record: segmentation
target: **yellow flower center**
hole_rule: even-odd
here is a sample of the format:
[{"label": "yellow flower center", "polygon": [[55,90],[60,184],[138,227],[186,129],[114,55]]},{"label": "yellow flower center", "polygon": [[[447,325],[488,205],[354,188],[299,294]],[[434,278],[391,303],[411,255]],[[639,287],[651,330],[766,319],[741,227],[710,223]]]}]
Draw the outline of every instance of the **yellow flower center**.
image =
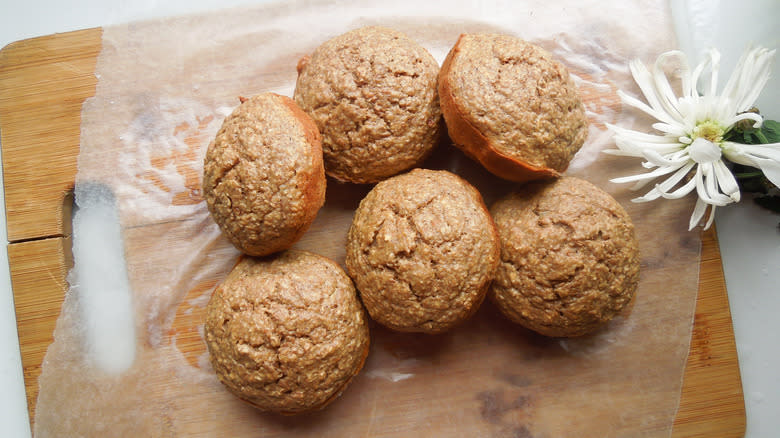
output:
[{"label": "yellow flower center", "polygon": [[703,138],[713,143],[718,145],[722,142],[725,129],[717,122],[711,120],[707,120],[697,124],[690,139],[694,140],[697,138]]}]

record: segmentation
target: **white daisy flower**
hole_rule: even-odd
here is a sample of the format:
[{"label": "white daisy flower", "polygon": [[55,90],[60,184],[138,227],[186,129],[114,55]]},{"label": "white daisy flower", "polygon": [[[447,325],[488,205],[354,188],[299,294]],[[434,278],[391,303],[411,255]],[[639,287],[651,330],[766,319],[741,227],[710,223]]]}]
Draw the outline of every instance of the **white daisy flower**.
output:
[{"label": "white daisy flower", "polygon": [[[617,149],[605,150],[609,154],[644,158],[642,165],[648,172],[610,180],[617,183],[635,182],[633,189],[637,191],[658,177],[667,177],[643,196],[633,199],[634,202],[647,202],[661,197],[671,199],[681,198],[696,189],[698,199],[690,220],[689,230],[699,224],[709,206],[710,213],[704,229],[709,228],[713,221],[715,208],[740,201],[740,192],[735,178],[723,160],[759,168],[773,184],[780,186],[780,143],[749,145],[725,141],[726,134],[740,121],[749,120],[755,129],[761,127],[763,120],[761,115],[750,111],[768,79],[775,51],[757,47],[744,53],[728,81],[721,91],[717,93],[720,53],[711,49],[704,60],[691,72],[685,55],[679,51],[667,52],[658,57],[651,73],[638,59],[629,63],[632,74],[648,103],[643,102],[620,91],[618,93],[623,103],[641,110],[657,120],[652,126],[658,133],[650,134],[608,125],[614,136]],[[662,67],[670,60],[677,60],[679,67],[681,97],[676,95]],[[701,96],[698,91],[700,77],[708,66],[711,72],[709,83],[705,85]]]}]

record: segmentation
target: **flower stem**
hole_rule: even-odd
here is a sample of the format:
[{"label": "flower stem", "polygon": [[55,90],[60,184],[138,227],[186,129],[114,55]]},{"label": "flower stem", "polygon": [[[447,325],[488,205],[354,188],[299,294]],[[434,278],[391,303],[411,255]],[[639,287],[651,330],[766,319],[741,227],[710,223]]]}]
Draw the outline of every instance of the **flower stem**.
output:
[{"label": "flower stem", "polygon": [[762,176],[764,174],[760,171],[756,171],[754,172],[735,173],[735,177],[740,179],[757,177]]}]

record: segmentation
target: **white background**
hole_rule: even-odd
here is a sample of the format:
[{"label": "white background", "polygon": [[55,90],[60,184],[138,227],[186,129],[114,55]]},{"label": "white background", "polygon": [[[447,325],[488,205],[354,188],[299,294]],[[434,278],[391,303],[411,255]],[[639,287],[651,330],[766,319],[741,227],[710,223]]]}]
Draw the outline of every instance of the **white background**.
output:
[{"label": "white background", "polygon": [[[747,410],[747,437],[776,437],[780,431],[780,308],[780,215],[768,213],[754,206],[749,198],[739,204],[720,209],[716,220],[734,323]],[[263,2],[247,0],[70,0],[28,0],[22,1],[0,0],[0,47],[17,40],[55,33],[158,17],[205,11],[232,6]],[[703,49],[714,46],[723,52],[723,81],[743,49],[750,43],[776,48],[780,45],[780,0],[672,0],[681,48],[696,59]],[[30,436],[6,252],[4,247],[0,252],[0,423],[3,429],[1,435],[9,437]],[[775,73],[758,103],[764,115],[775,120],[780,119],[780,72],[777,59],[773,69]],[[0,208],[0,244],[7,245],[4,201]]]}]

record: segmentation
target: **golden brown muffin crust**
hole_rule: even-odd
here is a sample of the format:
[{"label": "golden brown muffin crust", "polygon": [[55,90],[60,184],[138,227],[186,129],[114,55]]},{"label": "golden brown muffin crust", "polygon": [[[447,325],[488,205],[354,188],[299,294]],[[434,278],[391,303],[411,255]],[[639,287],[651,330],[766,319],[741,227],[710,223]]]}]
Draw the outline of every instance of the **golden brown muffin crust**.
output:
[{"label": "golden brown muffin crust", "polygon": [[361,201],[348,234],[346,261],[347,271],[354,280],[369,313],[374,320],[395,330],[434,333],[446,331],[473,314],[482,302],[498,263],[499,244],[493,223],[477,190],[461,178],[446,171],[416,170],[382,181]]},{"label": "golden brown muffin crust", "polygon": [[215,139],[209,146],[204,161],[203,192],[211,215],[224,233],[238,249],[250,255],[261,256],[289,248],[309,227],[324,202],[326,181],[322,159],[321,138],[313,121],[289,98],[266,92],[245,100],[225,120]]},{"label": "golden brown muffin crust", "polygon": [[514,37],[495,34],[463,34],[449,53],[440,72],[439,87],[442,108],[450,136],[465,152],[482,163],[486,168],[500,177],[517,181],[553,177],[564,171],[587,137],[587,121],[578,91],[566,68],[543,49]]},{"label": "golden brown muffin crust", "polygon": [[294,414],[321,408],[340,394],[352,378],[362,367],[368,352],[369,338],[367,320],[351,281],[337,264],[321,256],[303,251],[288,251],[275,256],[261,259],[246,257],[240,261],[213,294],[207,307],[205,335],[211,362],[221,382],[238,397],[263,410],[286,414]]},{"label": "golden brown muffin crust", "polygon": [[611,319],[632,300],[638,284],[640,265],[638,245],[631,220],[619,203],[607,193],[586,181],[571,177],[564,177],[555,181],[530,184],[496,202],[491,208],[501,241],[501,261],[488,296],[509,319],[546,336],[579,336],[594,330]]},{"label": "golden brown muffin crust", "polygon": [[410,168],[424,160],[436,144],[441,130],[441,114],[436,86],[438,65],[433,57],[423,48],[400,32],[380,27],[364,27],[338,36],[324,43],[309,57],[304,57],[297,66],[299,74],[294,94],[295,102],[314,119],[322,135],[326,172],[336,179],[359,183],[376,182]]}]

